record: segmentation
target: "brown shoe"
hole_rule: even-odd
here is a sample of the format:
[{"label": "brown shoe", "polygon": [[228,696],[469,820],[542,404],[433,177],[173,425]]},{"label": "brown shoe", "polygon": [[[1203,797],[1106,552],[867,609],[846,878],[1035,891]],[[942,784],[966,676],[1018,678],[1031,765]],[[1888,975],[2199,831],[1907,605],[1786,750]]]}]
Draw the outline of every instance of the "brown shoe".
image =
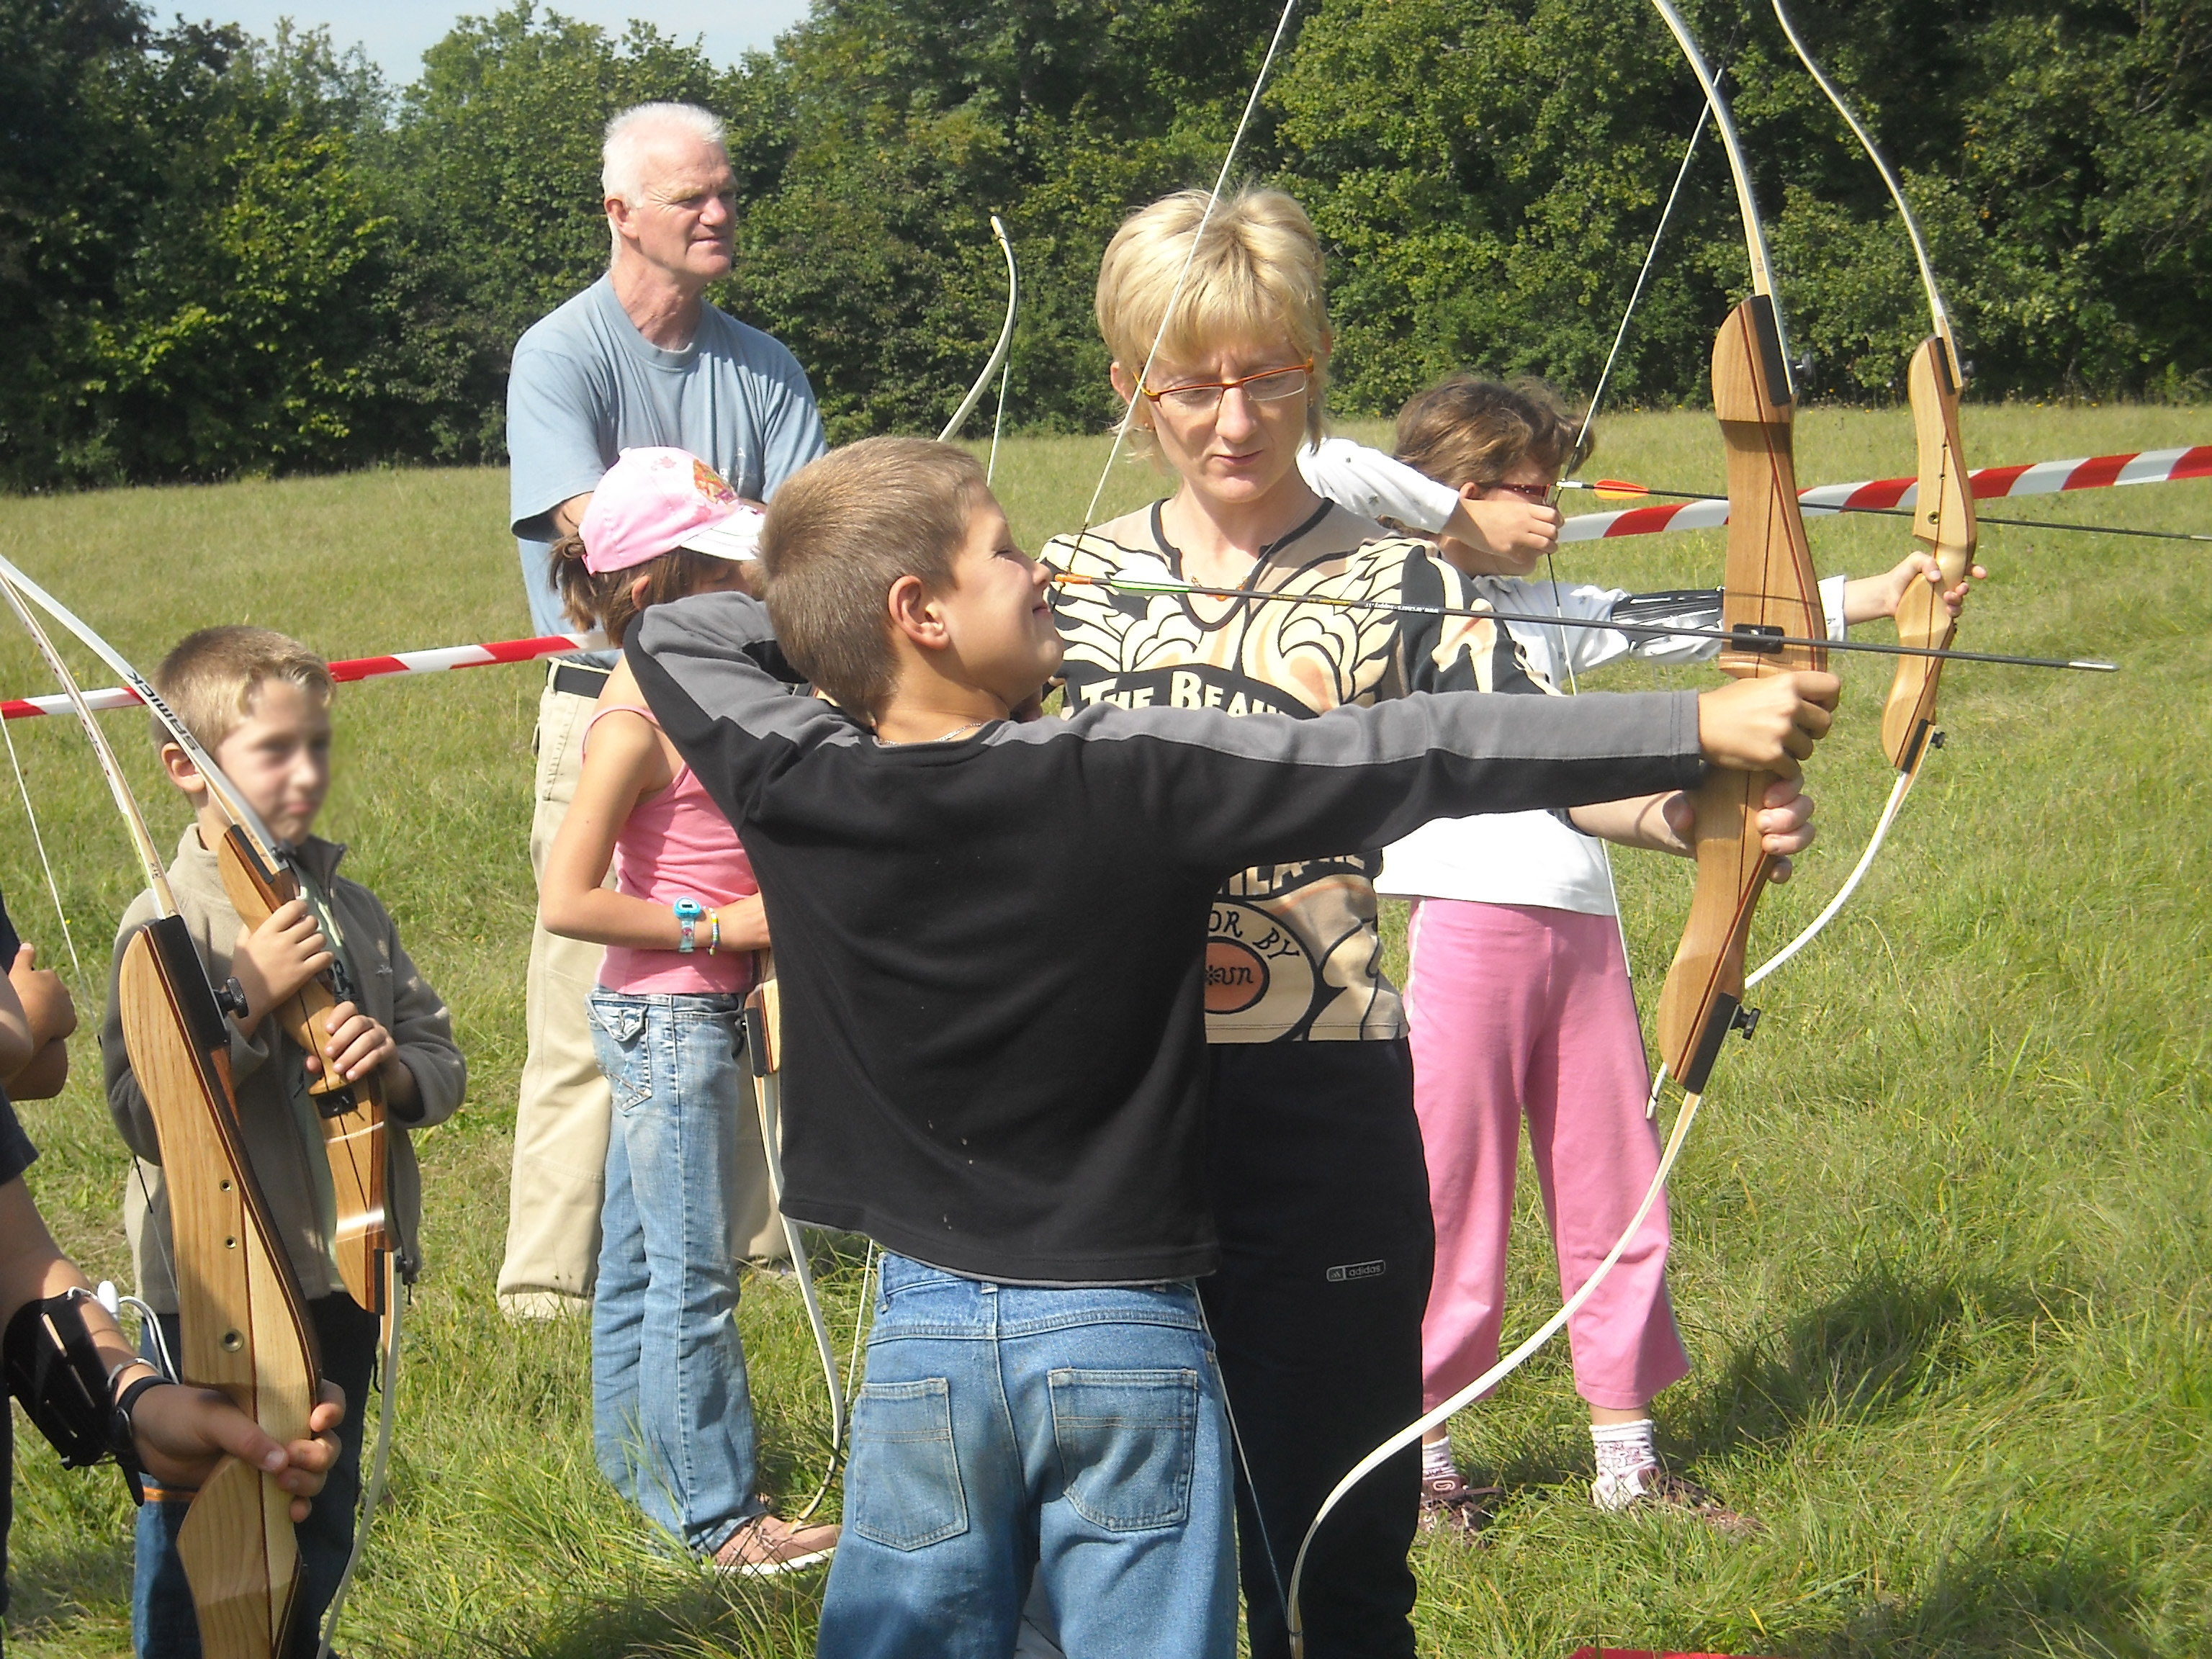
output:
[{"label": "brown shoe", "polygon": [[710,1559],[708,1565],[716,1571],[747,1577],[766,1577],[797,1571],[828,1559],[834,1553],[841,1533],[838,1526],[793,1523],[765,1512],[742,1523]]},{"label": "brown shoe", "polygon": [[1493,1518],[1505,1492],[1501,1486],[1470,1487],[1455,1471],[1449,1475],[1425,1476],[1422,1482],[1419,1522],[1423,1531],[1450,1534],[1469,1540],[1478,1540],[1482,1531]]},{"label": "brown shoe", "polygon": [[1765,1531],[1765,1525],[1754,1516],[1729,1509],[1711,1492],[1686,1478],[1660,1467],[1650,1467],[1636,1472],[1637,1490],[1622,1494],[1620,1484],[1613,1488],[1614,1502],[1594,1487],[1593,1495],[1600,1508],[1618,1511],[1639,1510],[1679,1513],[1692,1517],[1729,1536],[1751,1536]]}]

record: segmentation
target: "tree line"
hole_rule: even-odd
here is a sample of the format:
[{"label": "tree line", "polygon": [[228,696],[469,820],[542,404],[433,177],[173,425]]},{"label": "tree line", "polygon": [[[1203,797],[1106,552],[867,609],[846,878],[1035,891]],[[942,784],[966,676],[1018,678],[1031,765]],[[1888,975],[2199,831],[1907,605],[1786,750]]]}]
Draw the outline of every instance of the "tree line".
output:
[{"label": "tree line", "polygon": [[[520,330],[605,268],[598,134],[615,109],[652,98],[697,101],[726,118],[741,193],[736,267],[717,299],[790,344],[814,380],[833,438],[937,428],[980,366],[1004,308],[1003,273],[987,217],[1004,216],[1021,260],[1025,304],[1012,359],[1009,421],[1028,429],[1097,430],[1113,414],[1090,302],[1100,252],[1126,210],[1170,189],[1212,182],[1276,17],[1277,0],[823,0],[771,51],[728,68],[643,23],[618,35],[525,4],[458,22],[400,88],[320,31],[256,40],[233,25],[158,23],[137,0],[0,0],[0,487],[25,489],[407,463],[501,460],[505,365]],[[1338,413],[1382,413],[1449,368],[1538,374],[1580,394],[1595,383],[1700,108],[1698,89],[1654,12],[1634,0],[1306,0],[1247,141],[1239,174],[1288,187],[1311,211],[1330,252]],[[2094,394],[2194,398],[2212,389],[2212,14],[2185,0],[1801,0],[1792,15],[1905,179],[1983,397]],[[1814,396],[1864,401],[1894,397],[1926,316],[1909,249],[1876,175],[1792,55],[1764,0],[1693,0],[1684,9],[1730,88]],[[1700,399],[1711,331],[1747,270],[1724,160],[1707,131],[1621,355],[1612,397],[1642,404]]]}]

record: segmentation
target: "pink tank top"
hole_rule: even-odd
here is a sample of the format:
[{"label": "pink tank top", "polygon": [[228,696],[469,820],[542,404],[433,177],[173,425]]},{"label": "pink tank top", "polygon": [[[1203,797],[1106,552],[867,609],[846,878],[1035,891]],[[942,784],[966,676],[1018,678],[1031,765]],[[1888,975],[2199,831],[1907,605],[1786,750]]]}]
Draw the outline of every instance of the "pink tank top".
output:
[{"label": "pink tank top", "polygon": [[[639,799],[616,841],[612,864],[618,891],[665,905],[690,896],[709,912],[758,892],[757,881],[733,829],[687,765],[667,787]],[[631,994],[749,992],[755,980],[755,963],[751,951],[707,952],[712,927],[702,920],[694,953],[608,945],[599,970],[599,985],[606,989]],[[617,709],[638,714],[659,728],[647,708],[616,704],[594,714],[591,725]]]}]

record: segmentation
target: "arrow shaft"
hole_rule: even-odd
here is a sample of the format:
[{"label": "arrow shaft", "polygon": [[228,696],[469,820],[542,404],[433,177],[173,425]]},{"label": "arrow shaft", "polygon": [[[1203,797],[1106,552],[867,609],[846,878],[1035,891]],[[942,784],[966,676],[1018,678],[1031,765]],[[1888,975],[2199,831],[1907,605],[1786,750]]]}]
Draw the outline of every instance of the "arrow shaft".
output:
[{"label": "arrow shaft", "polygon": [[2118,665],[2097,659],[2068,659],[1782,635],[1771,635],[1670,623],[1635,623],[1615,619],[1534,615],[1492,610],[1357,599],[1299,592],[1125,580],[1072,573],[1055,573],[1055,584],[1104,586],[1111,591],[1277,602],[1449,618],[1480,619],[1542,628],[1567,627],[1605,629],[1643,638],[1703,638],[1761,654],[1788,646],[2075,672],[2118,672]]}]

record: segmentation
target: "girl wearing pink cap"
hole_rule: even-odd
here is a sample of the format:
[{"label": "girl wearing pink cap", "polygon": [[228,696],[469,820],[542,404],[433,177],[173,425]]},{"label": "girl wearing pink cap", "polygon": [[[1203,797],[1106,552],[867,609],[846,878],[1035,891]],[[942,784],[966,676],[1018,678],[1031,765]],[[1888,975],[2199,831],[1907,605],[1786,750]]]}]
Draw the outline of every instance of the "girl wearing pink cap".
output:
[{"label": "girl wearing pink cap", "polygon": [[[607,946],[589,1006],[595,1049],[614,1092],[592,1328],[594,1442],[598,1464],[616,1487],[697,1555],[721,1569],[754,1576],[787,1571],[825,1559],[836,1545],[836,1528],[788,1524],[757,1492],[757,1449],[744,1355],[735,1320],[738,1283],[729,1239],[729,1175],[749,1124],[738,1056],[742,1005],[769,938],[757,884],[737,836],[654,721],[625,663],[613,671],[587,729],[580,781],[540,878],[541,920],[548,931]],[[761,515],[704,462],[679,449],[628,449],[595,489],[577,534],[554,547],[555,573],[570,617],[582,628],[601,627],[617,646],[644,609],[695,593],[747,586]]]}]

